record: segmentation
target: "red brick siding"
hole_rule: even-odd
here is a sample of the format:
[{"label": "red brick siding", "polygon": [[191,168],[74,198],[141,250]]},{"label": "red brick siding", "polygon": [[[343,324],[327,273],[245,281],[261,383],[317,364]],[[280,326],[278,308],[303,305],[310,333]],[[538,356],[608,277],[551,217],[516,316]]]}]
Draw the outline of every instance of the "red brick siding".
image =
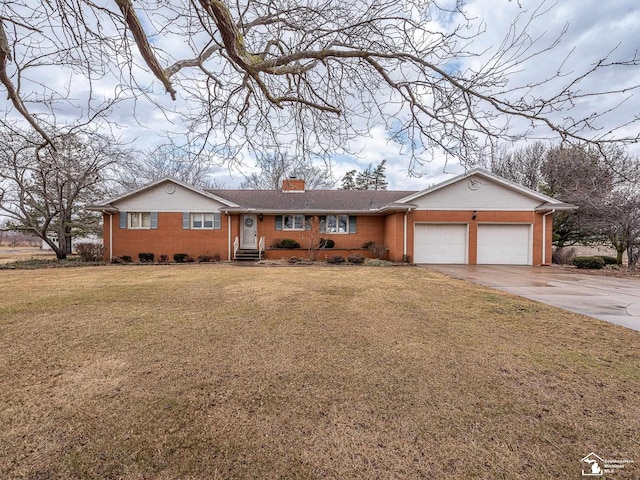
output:
[{"label": "red brick siding", "polygon": [[384,244],[389,248],[389,260],[396,262],[400,262],[403,260],[404,250],[404,213],[394,213],[385,217],[385,231]]},{"label": "red brick siding", "polygon": [[276,230],[275,225],[275,215],[264,215],[262,222],[258,221],[258,237],[265,237],[265,243],[268,249],[277,239],[293,239],[300,243],[302,249],[308,249],[312,241],[314,243],[318,242],[321,237],[334,240],[335,244],[335,248],[348,249],[359,249],[364,242],[371,241],[378,243],[384,243],[385,237],[385,224],[384,217],[372,216],[357,216],[355,234],[342,234],[322,233],[318,231],[317,222],[317,216],[315,216],[314,225],[311,231],[285,230]]},{"label": "red brick siding", "polygon": [[[227,259],[228,244],[227,225],[227,215],[221,214],[221,229],[217,230],[207,229],[182,229],[182,213],[158,212],[158,229],[119,229],[119,215],[113,215],[113,250],[111,254],[115,257],[125,255],[131,256],[136,261],[140,252],[153,252],[157,260],[163,253],[169,256],[171,262],[175,253],[185,253],[196,259],[201,254],[219,255],[223,260]],[[105,243],[105,256],[109,256],[109,216],[105,215],[104,235]]]},{"label": "red brick siding", "polygon": [[[113,256],[130,255],[135,261],[140,252],[153,252],[158,259],[161,254],[167,254],[171,260],[174,253],[186,253],[195,258],[202,254],[214,255],[219,254],[223,260],[227,260],[228,244],[228,215],[221,214],[221,230],[182,230],[182,213],[160,212],[158,216],[158,229],[149,230],[139,229],[119,229],[119,214],[111,216],[105,213],[103,235],[105,247],[105,257],[109,257],[110,247],[109,224],[111,220],[113,241]],[[267,249],[276,239],[291,238],[301,243],[300,256],[307,256],[311,240],[318,241],[320,237],[334,239],[335,250],[325,251],[321,255],[338,254],[345,256],[354,251],[367,256],[367,252],[359,249],[364,242],[372,241],[387,246],[389,250],[388,258],[393,261],[402,261],[403,251],[404,213],[397,213],[386,216],[357,216],[357,234],[335,234],[319,233],[315,225],[313,232],[275,230],[275,215],[264,215],[263,220],[257,222],[258,237],[265,237]],[[477,257],[477,224],[484,222],[507,223],[533,223],[533,264],[538,265],[543,262],[542,249],[542,237],[543,215],[532,212],[517,212],[483,211],[477,212],[476,220],[471,220],[473,211],[414,211],[409,214],[407,225],[407,254],[411,257],[413,253],[413,234],[415,222],[448,222],[469,224],[469,264],[475,264]],[[551,262],[552,215],[547,215],[546,256],[547,263]],[[232,215],[231,220],[231,242],[240,235],[240,215]],[[286,258],[294,254],[289,251],[270,249],[267,253],[267,258]]]}]

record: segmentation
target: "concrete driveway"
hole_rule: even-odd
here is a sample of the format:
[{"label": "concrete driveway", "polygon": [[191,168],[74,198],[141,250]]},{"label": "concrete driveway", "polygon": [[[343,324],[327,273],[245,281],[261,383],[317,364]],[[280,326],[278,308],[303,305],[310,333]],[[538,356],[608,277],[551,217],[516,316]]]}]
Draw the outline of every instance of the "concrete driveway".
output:
[{"label": "concrete driveway", "polygon": [[640,331],[640,279],[625,279],[593,275],[547,267],[511,266],[428,265],[429,268],[451,276],[494,288],[527,298]]}]

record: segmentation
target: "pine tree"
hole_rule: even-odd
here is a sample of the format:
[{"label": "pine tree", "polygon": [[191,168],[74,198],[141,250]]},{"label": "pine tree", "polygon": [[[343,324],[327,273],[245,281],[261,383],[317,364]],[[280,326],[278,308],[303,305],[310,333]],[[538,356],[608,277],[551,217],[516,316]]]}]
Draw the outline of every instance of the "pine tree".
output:
[{"label": "pine tree", "polygon": [[385,172],[386,168],[386,160],[382,160],[375,168],[371,164],[364,170],[360,172],[354,169],[346,173],[342,179],[342,189],[349,190],[386,190],[388,185]]},{"label": "pine tree", "polygon": [[377,165],[375,169],[373,170],[371,184],[369,189],[374,190],[387,190],[388,183],[386,180],[386,165],[386,159],[381,161],[381,163]]},{"label": "pine tree", "polygon": [[356,185],[355,180],[354,178],[357,172],[355,169],[348,172],[343,176],[341,189],[348,190],[354,190],[356,189]]},{"label": "pine tree", "polygon": [[356,177],[356,190],[367,190],[371,189],[372,182],[373,176],[372,168],[372,164],[368,164],[370,165],[363,171],[358,173]]}]

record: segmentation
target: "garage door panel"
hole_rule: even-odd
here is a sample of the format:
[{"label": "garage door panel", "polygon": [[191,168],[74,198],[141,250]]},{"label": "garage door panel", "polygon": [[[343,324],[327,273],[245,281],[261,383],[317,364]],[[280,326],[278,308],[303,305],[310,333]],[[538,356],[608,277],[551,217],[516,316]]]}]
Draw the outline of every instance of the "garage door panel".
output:
[{"label": "garage door panel", "polygon": [[528,224],[478,224],[477,241],[477,264],[496,264],[531,265],[531,226]]},{"label": "garage door panel", "polygon": [[437,264],[464,264],[467,260],[467,247],[468,237],[466,224],[416,224],[414,228],[414,259],[415,263]]}]

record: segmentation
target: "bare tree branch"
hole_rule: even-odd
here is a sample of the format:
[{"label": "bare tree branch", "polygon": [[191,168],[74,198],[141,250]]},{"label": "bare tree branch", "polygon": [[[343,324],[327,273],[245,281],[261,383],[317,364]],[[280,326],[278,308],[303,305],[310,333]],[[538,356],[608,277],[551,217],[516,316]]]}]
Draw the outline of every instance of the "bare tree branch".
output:
[{"label": "bare tree branch", "polygon": [[[0,30],[0,83],[6,88],[13,108],[49,143],[43,123],[47,113],[74,104],[71,84],[82,81],[89,97],[83,119],[88,119],[95,110],[102,119],[116,99],[98,98],[105,84],[113,85],[118,98],[152,103],[175,125],[185,122],[183,132],[203,150],[210,148],[236,163],[240,152],[292,151],[308,159],[355,152],[352,145],[378,126],[384,126],[387,136],[411,151],[410,169],[417,170],[439,150],[469,166],[479,161],[486,147],[502,140],[552,136],[573,143],[638,143],[638,114],[619,118],[617,125],[609,126],[602,122],[637,97],[639,54],[621,57],[622,47],[610,49],[590,64],[574,63],[576,52],[555,56],[570,28],[566,23],[555,36],[548,37],[535,27],[554,14],[554,5],[543,0],[531,6],[503,5],[515,15],[501,42],[494,46],[478,47],[489,26],[466,12],[464,1],[449,9],[432,0],[327,0],[296,2],[292,0],[160,0],[115,0],[105,4],[87,0],[14,1],[0,5],[0,21],[11,28]],[[592,78],[605,71],[630,80],[612,88],[588,87]],[[541,76],[523,75],[532,63],[547,62],[552,58],[556,73]],[[66,90],[41,73],[51,65],[58,65],[69,80]],[[176,103],[168,106],[154,88],[159,83]],[[581,113],[582,106],[596,98],[601,109]]]}]

